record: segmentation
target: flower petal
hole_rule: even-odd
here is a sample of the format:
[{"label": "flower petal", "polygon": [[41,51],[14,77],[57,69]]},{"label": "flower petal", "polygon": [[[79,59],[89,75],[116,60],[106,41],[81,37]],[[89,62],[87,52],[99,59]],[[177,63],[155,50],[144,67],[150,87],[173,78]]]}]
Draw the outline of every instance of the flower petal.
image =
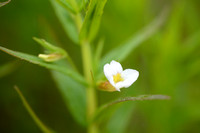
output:
[{"label": "flower petal", "polygon": [[121,74],[121,75],[124,80],[123,82],[119,82],[119,86],[118,84],[117,87],[125,87],[126,88],[132,85],[137,79],[139,75],[139,72],[136,70],[131,69],[128,69],[124,70]]},{"label": "flower petal", "polygon": [[113,76],[115,73],[116,72],[112,70],[114,70],[111,66],[110,64],[106,64],[105,66],[104,64],[104,73],[106,77],[113,86],[114,86],[114,83]]},{"label": "flower petal", "polygon": [[111,69],[110,64],[105,64],[104,67],[104,73],[107,79],[110,79],[108,78],[112,77],[113,73],[112,68]]},{"label": "flower petal", "polygon": [[110,66],[112,69],[114,73],[115,76],[117,73],[121,73],[123,70],[123,69],[120,63],[113,60],[112,60],[110,64]]}]

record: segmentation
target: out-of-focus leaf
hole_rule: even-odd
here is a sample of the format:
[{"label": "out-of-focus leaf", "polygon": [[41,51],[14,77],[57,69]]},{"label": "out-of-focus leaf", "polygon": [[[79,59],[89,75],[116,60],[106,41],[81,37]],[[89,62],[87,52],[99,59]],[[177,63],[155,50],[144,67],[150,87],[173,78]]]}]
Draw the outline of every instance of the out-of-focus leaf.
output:
[{"label": "out-of-focus leaf", "polygon": [[52,75],[63,97],[66,103],[66,104],[70,111],[72,115],[78,123],[85,126],[86,124],[86,94],[84,86],[76,82],[67,76],[61,73],[55,72],[56,71],[52,72]]},{"label": "out-of-focus leaf", "polygon": [[131,116],[134,110],[134,105],[133,103],[131,107],[129,103],[124,103],[120,106],[121,107],[117,109],[111,117],[104,129],[103,132],[106,133],[124,133],[126,128],[128,125],[131,118]]},{"label": "out-of-focus leaf", "polygon": [[183,75],[184,78],[182,78],[184,82],[193,77],[200,74],[200,59],[198,59],[194,61],[186,66],[185,67],[184,71],[185,70],[186,71]]},{"label": "out-of-focus leaf", "polygon": [[198,31],[198,32],[190,36],[184,43],[183,51],[182,49],[181,52],[182,54],[181,55],[183,59],[187,58],[192,54],[193,54],[196,49],[197,51],[199,46],[200,48],[200,36],[199,38],[200,34],[200,31]]},{"label": "out-of-focus leaf", "polygon": [[[191,62],[189,63],[184,65],[184,66],[182,71],[186,72],[181,74],[184,74],[180,77],[185,77],[180,79],[182,79],[182,82],[184,82],[189,79],[199,74],[200,70],[200,61],[198,57],[200,55],[197,55],[200,47],[200,40],[199,35],[200,37],[200,32],[198,32],[194,34],[185,41],[184,46],[180,52],[183,53],[179,55],[181,55],[181,61],[184,62]],[[198,59],[193,59],[194,56],[197,56]]]},{"label": "out-of-focus leaf", "polygon": [[49,69],[55,70],[64,74],[68,76],[81,83],[86,85],[86,82],[84,78],[79,74],[68,67],[69,68],[53,63],[49,63],[45,62],[41,59],[36,56],[31,55],[15,51],[11,50],[8,49],[0,46],[0,50],[1,50],[13,56],[29,62],[35,64],[45,67]]},{"label": "out-of-focus leaf", "polygon": [[87,41],[91,42],[95,37],[98,31],[100,23],[101,17],[102,16],[104,7],[107,1],[108,0],[91,0],[89,6],[89,8],[86,14],[80,34],[80,39],[81,43],[83,41]]},{"label": "out-of-focus leaf", "polygon": [[1,78],[11,73],[16,70],[19,66],[19,63],[16,61],[13,61],[9,62],[0,66],[0,78]]},{"label": "out-of-focus leaf", "polygon": [[4,2],[0,2],[0,7],[1,7],[9,3],[11,0],[8,0]]},{"label": "out-of-focus leaf", "polygon": [[61,23],[65,31],[69,37],[70,38],[71,38],[74,43],[78,44],[79,40],[78,34],[79,35],[76,25],[72,17],[72,14],[66,10],[58,3],[54,0],[50,0],[55,11],[57,16]]},{"label": "out-of-focus leaf", "polygon": [[101,66],[98,68],[102,70],[103,65],[104,65],[112,60],[123,61],[137,46],[146,40],[154,34],[161,26],[165,20],[167,15],[167,10],[164,10],[155,20],[142,30],[137,34],[132,37],[127,41],[119,46],[115,48],[105,55],[102,59],[99,66]]},{"label": "out-of-focus leaf", "polygon": [[[177,65],[180,60],[179,61],[181,54],[178,52],[181,51],[180,46],[181,42],[180,41],[182,38],[183,32],[182,27],[185,25],[181,22],[184,20],[184,11],[186,4],[184,0],[183,2],[175,4],[171,11],[171,13],[165,26],[165,31],[164,29],[161,35],[155,43],[157,47],[157,56],[151,61],[155,63],[152,63],[152,77],[155,80],[151,80],[156,84],[156,88],[154,89],[158,89],[162,88],[162,90],[166,90],[164,92],[168,94],[175,88],[168,86],[179,82],[181,81],[177,81],[182,78],[177,76],[181,75],[178,73],[182,73],[182,68],[178,68],[179,65]],[[153,74],[155,71],[160,74],[159,75]]]},{"label": "out-of-focus leaf", "polygon": [[14,87],[21,99],[26,109],[32,118],[40,129],[45,133],[52,133],[54,132],[50,130],[38,117],[32,109],[25,98],[22,93],[16,85],[15,87]]}]

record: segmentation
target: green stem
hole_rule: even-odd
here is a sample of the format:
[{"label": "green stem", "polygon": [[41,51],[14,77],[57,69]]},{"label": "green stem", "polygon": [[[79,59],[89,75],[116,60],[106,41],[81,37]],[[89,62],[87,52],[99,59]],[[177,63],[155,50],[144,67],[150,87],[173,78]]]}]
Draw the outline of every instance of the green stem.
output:
[{"label": "green stem", "polygon": [[[88,87],[86,90],[87,100],[87,117],[88,123],[92,120],[96,111],[97,106],[96,91],[94,87],[94,82],[92,76],[93,69],[92,68],[92,61],[91,50],[89,42],[85,41],[83,42],[81,42],[82,55],[83,61],[83,66],[85,78],[86,79],[89,86]],[[77,30],[80,32],[82,25],[82,20],[80,12],[79,14],[74,15],[74,20],[77,26]],[[98,128],[96,124],[94,123],[92,123],[88,125],[88,133],[98,133]]]},{"label": "green stem", "polygon": [[31,116],[38,126],[38,128],[39,126],[41,130],[45,133],[53,133],[51,130],[46,127],[46,126],[37,116],[30,106],[21,92],[17,86],[14,87],[15,89],[19,95],[25,107]]},{"label": "green stem", "polygon": [[[94,82],[91,73],[92,75],[92,61],[90,45],[88,42],[83,42],[82,47],[82,56],[83,60],[84,74],[87,81],[89,85],[89,86],[86,91],[87,95],[87,118],[89,122],[93,117],[95,113],[97,104],[96,93],[96,91],[94,87],[94,83],[92,82]],[[98,129],[96,124],[95,123],[91,123],[93,124],[88,125],[88,133],[98,133]]]}]

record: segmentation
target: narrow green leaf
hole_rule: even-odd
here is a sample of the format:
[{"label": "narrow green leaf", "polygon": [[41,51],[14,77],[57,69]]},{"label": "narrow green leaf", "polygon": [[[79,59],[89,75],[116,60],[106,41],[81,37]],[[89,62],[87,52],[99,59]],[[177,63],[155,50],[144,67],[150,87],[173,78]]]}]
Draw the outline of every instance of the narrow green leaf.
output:
[{"label": "narrow green leaf", "polygon": [[32,118],[40,129],[45,133],[52,133],[54,132],[50,130],[38,117],[32,109],[23,95],[17,86],[14,87],[21,99],[26,109]]},{"label": "narrow green leaf", "polygon": [[19,66],[19,62],[17,61],[13,61],[9,62],[0,66],[0,78],[1,78],[11,73],[16,70]]},{"label": "narrow green leaf", "polygon": [[[59,47],[57,47],[49,43],[43,39],[39,39],[39,38],[34,37],[32,38],[42,46],[48,50],[49,50],[50,54],[39,54],[39,58],[41,58],[48,62],[52,62],[53,61],[59,60],[66,57],[71,66],[73,67],[76,72],[77,70],[77,69],[74,63],[71,58],[65,50]],[[54,59],[51,59],[50,57],[50,61],[49,61],[48,56],[52,57],[50,56],[53,55],[54,55]],[[45,57],[41,57],[41,55],[43,56]]]},{"label": "narrow green leaf", "polygon": [[54,0],[50,0],[51,3],[54,9],[56,14],[62,25],[66,33],[69,37],[74,43],[78,44],[79,40],[79,34],[75,23],[72,17],[72,14],[66,10],[65,9],[65,8],[61,6],[58,2]]},{"label": "narrow green leaf", "polygon": [[0,2],[0,7],[4,6],[10,2],[12,0],[8,0],[4,2]]},{"label": "narrow green leaf", "polygon": [[129,101],[137,101],[152,100],[169,100],[170,98],[169,96],[163,95],[140,95],[136,97],[129,97],[121,98],[117,100],[111,102],[101,106],[97,111],[95,117],[95,119],[99,117],[100,114],[101,116],[101,113],[109,107],[116,104]]},{"label": "narrow green leaf", "polygon": [[72,78],[80,83],[85,84],[83,85],[87,85],[87,84],[84,78],[79,74],[68,67],[68,68],[62,66],[54,63],[49,63],[44,61],[36,56],[31,55],[15,51],[11,50],[8,49],[0,46],[0,50],[1,50],[13,56],[29,62],[35,64],[45,67],[49,69],[55,70],[64,74]]},{"label": "narrow green leaf", "polygon": [[91,42],[95,37],[98,31],[100,23],[101,17],[102,16],[104,7],[107,1],[108,0],[91,0],[89,6],[89,8],[86,14],[80,34],[80,41],[87,41]]},{"label": "narrow green leaf", "polygon": [[152,36],[161,26],[166,18],[167,14],[167,10],[164,10],[155,20],[142,30],[137,34],[132,37],[127,41],[119,46],[112,50],[103,57],[101,61],[99,67],[100,65],[99,70],[101,69],[102,71],[103,65],[104,65],[112,60],[122,61],[140,44]]},{"label": "narrow green leaf", "polygon": [[52,75],[60,91],[67,106],[75,120],[80,124],[84,126],[86,125],[86,94],[84,86],[76,82],[68,76],[64,75],[64,74],[53,71],[52,70]]},{"label": "narrow green leaf", "polygon": [[53,45],[46,41],[46,40],[35,37],[32,38],[37,42],[43,47],[51,52],[61,53],[62,54],[66,56],[67,54],[67,52],[63,49],[59,47],[57,47]]}]

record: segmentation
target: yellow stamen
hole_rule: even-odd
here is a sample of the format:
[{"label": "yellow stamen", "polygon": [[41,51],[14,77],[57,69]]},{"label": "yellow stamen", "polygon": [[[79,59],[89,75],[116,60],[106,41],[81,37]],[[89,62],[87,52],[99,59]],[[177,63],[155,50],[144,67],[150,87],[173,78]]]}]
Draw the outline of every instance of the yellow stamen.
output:
[{"label": "yellow stamen", "polygon": [[117,74],[113,76],[113,79],[115,83],[117,83],[121,81],[124,81],[124,79],[122,78],[120,73],[117,73]]}]

